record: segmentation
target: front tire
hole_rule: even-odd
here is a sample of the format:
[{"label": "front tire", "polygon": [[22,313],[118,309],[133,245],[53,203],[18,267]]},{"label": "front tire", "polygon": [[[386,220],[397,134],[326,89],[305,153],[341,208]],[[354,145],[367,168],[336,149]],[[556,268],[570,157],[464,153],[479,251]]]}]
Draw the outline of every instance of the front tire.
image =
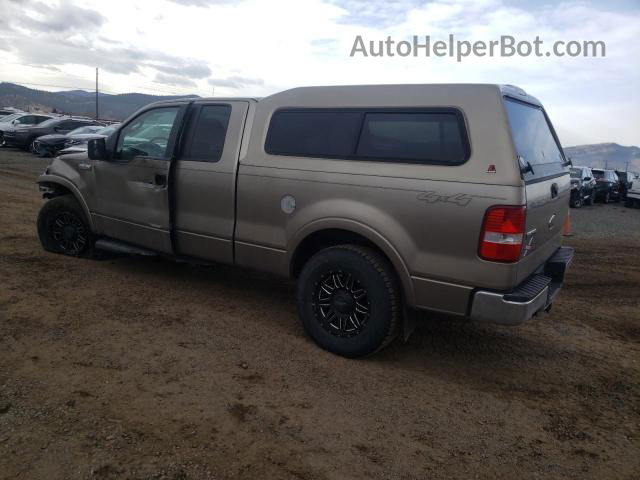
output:
[{"label": "front tire", "polygon": [[588,199],[586,201],[585,199],[585,204],[589,206],[592,206],[595,202],[595,192],[592,192]]},{"label": "front tire", "polygon": [[574,208],[578,208],[582,207],[582,203],[583,203],[582,199],[582,195],[580,192],[573,201],[571,206]]},{"label": "front tire", "polygon": [[297,286],[297,307],[305,329],[318,345],[329,351],[345,357],[354,358],[373,353],[387,346],[396,336],[400,320],[401,302],[398,284],[392,267],[388,260],[373,249],[356,245],[343,245],[325,249],[313,256],[303,267]]},{"label": "front tire", "polygon": [[63,195],[49,200],[43,205],[38,216],[37,224],[38,236],[43,247],[46,251],[73,256],[90,256],[93,251],[94,238],[81,207],[72,195]]}]

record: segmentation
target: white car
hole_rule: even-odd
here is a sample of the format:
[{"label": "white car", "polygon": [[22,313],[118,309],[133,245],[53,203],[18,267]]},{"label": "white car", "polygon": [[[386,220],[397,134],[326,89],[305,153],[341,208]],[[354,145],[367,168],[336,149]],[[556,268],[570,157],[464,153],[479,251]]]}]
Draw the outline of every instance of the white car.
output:
[{"label": "white car", "polygon": [[640,207],[640,178],[634,175],[631,184],[628,188],[626,197],[625,202],[625,207]]}]

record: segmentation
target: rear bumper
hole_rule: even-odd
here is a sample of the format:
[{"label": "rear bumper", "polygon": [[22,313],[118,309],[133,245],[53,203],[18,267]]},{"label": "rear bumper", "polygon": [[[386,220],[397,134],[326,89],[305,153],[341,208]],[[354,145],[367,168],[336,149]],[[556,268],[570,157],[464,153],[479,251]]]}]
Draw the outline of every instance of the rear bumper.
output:
[{"label": "rear bumper", "polygon": [[572,247],[560,247],[554,254],[535,274],[511,291],[506,292],[479,290],[473,294],[470,316],[472,320],[509,325],[517,325],[523,323],[539,312],[549,307],[562,287],[566,270],[573,257],[574,251]]}]

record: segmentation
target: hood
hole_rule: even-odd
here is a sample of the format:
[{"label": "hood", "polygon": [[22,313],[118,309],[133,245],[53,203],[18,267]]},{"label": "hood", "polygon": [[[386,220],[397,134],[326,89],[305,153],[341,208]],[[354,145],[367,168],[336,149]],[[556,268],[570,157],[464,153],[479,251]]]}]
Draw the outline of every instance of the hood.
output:
[{"label": "hood", "polygon": [[67,138],[67,136],[62,134],[48,134],[50,135],[45,135],[37,138],[38,141],[42,143],[60,143],[64,142]]},{"label": "hood", "polygon": [[11,124],[12,123],[0,123],[0,131],[5,132],[13,132],[17,130],[16,126]]},{"label": "hood", "polygon": [[85,134],[81,134],[69,135],[65,138],[76,140],[89,140],[101,138],[105,138],[107,136],[95,133],[87,133]]}]

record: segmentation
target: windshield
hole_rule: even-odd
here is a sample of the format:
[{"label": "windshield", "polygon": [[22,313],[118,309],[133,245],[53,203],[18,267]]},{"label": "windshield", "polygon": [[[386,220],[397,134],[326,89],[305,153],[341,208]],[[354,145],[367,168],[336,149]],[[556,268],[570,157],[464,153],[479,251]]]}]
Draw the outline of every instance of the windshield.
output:
[{"label": "windshield", "polygon": [[597,179],[601,179],[605,177],[605,175],[604,171],[600,170],[593,170],[594,177]]},{"label": "windshield", "polygon": [[69,132],[69,135],[86,134],[94,133],[101,129],[103,127],[99,126],[83,126]]},{"label": "windshield", "polygon": [[582,170],[577,168],[571,168],[570,173],[571,178],[580,178]]},{"label": "windshield", "polygon": [[0,118],[0,122],[10,122],[15,119],[25,114],[21,113],[14,113]]},{"label": "windshield", "polygon": [[51,118],[49,119],[44,121],[39,124],[38,127],[47,127],[52,126],[59,122],[60,120],[57,118]]},{"label": "windshield", "polygon": [[101,135],[109,136],[112,133],[117,129],[119,125],[113,125],[106,127],[102,128],[95,133],[97,133]]}]

